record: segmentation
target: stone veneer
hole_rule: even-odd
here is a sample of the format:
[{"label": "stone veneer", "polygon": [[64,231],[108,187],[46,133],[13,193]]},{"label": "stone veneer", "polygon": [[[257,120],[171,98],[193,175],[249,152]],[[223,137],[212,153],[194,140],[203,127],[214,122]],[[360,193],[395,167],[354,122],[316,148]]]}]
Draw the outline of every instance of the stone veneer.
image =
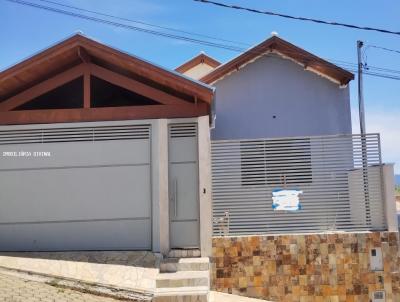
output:
[{"label": "stone veneer", "polygon": [[[398,233],[388,232],[363,232],[361,233],[328,233],[314,234],[241,236],[235,237],[213,237],[212,275],[212,289],[217,291],[230,293],[276,301],[292,302],[297,301],[326,301],[337,302],[341,301],[368,302],[373,292],[377,290],[386,290],[386,301],[400,302],[400,278],[399,237]],[[381,247],[384,260],[384,270],[377,272],[370,271],[369,254],[372,247]]]}]

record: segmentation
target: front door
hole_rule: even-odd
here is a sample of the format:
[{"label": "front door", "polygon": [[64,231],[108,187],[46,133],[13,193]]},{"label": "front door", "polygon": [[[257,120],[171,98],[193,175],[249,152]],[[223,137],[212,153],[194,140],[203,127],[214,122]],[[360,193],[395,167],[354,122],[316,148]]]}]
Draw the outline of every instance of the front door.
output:
[{"label": "front door", "polygon": [[170,228],[170,242],[171,248],[199,248],[199,209],[198,186],[198,156],[197,133],[197,124],[193,123],[186,123],[184,124],[171,124],[169,128],[169,206]]}]

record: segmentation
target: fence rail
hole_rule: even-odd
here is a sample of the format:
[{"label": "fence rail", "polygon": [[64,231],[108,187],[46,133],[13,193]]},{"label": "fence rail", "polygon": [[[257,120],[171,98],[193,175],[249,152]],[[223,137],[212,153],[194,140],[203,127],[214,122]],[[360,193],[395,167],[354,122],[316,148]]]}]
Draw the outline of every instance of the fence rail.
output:
[{"label": "fence rail", "polygon": [[[381,230],[386,228],[383,209],[381,155],[379,134],[362,135],[325,136],[265,139],[212,141],[212,176],[213,198],[214,235],[222,233],[235,235],[242,234],[279,233],[364,230]],[[293,212],[273,210],[272,205],[272,191],[278,189],[295,189],[303,192],[300,196],[301,210]],[[224,223],[225,218],[230,223]]]}]

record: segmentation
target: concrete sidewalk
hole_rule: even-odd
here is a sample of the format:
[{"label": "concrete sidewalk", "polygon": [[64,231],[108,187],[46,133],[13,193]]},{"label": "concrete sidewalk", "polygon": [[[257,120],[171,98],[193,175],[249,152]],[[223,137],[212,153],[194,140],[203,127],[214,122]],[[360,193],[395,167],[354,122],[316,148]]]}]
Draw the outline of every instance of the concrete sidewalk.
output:
[{"label": "concrete sidewalk", "polygon": [[44,283],[26,280],[18,277],[2,274],[0,274],[0,301],[3,302],[117,302],[123,300],[117,300],[110,298],[84,293],[65,288],[61,288]]}]

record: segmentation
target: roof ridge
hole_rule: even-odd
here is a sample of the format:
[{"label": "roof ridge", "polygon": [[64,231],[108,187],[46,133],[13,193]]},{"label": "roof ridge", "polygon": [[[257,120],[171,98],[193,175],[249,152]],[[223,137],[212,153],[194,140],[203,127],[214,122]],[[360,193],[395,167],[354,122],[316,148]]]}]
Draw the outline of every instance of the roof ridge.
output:
[{"label": "roof ridge", "polygon": [[203,51],[200,51],[200,53],[194,56],[187,60],[182,64],[175,68],[175,72],[176,71],[180,73],[183,73],[197,65],[201,63],[205,63],[214,68],[215,68],[221,65],[221,62],[211,56],[207,54]]},{"label": "roof ridge", "polygon": [[[219,66],[201,78],[199,79],[204,82],[211,84],[227,74],[236,70],[241,66],[268,52],[272,52],[274,50],[280,54],[288,57],[310,68],[310,69],[322,74],[342,84],[347,84],[350,80],[354,79],[354,75],[350,72],[322,58],[275,35],[274,35],[247,49],[245,52],[241,53],[230,60]],[[319,63],[317,64],[310,64],[312,63]]]}]

